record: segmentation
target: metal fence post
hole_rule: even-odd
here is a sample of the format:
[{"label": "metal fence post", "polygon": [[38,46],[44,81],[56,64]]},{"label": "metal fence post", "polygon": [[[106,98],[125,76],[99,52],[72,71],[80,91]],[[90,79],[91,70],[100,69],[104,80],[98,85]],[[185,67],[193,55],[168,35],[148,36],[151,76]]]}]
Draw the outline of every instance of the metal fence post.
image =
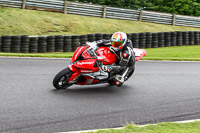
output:
[{"label": "metal fence post", "polygon": [[172,22],[175,27],[176,24],[176,14],[173,14],[173,22]]},{"label": "metal fence post", "polygon": [[143,11],[141,10],[140,10],[139,21],[143,21],[142,20]]},{"label": "metal fence post", "polygon": [[67,14],[67,0],[64,0],[64,14]]},{"label": "metal fence post", "polygon": [[22,0],[23,4],[22,2],[22,9],[25,9],[26,7],[26,0]]},{"label": "metal fence post", "polygon": [[103,8],[103,18],[106,18],[106,5],[104,5]]}]

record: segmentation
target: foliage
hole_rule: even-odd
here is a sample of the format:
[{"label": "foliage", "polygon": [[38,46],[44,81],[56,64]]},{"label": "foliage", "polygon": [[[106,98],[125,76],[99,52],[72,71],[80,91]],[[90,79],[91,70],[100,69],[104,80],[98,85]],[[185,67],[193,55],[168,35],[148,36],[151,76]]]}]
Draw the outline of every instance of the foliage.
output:
[{"label": "foliage", "polygon": [[127,8],[139,10],[143,9],[146,10],[152,10],[162,12],[173,13],[182,15],[199,16],[200,16],[200,0],[113,0],[115,1],[111,0],[69,0],[72,1],[76,1],[89,3],[94,4],[98,4],[110,6],[114,7]]},{"label": "foliage", "polygon": [[198,2],[195,0],[156,0],[158,6],[159,3],[162,6],[159,6],[156,10],[163,12],[167,12],[172,13],[184,15],[196,16],[200,16],[200,2]]}]

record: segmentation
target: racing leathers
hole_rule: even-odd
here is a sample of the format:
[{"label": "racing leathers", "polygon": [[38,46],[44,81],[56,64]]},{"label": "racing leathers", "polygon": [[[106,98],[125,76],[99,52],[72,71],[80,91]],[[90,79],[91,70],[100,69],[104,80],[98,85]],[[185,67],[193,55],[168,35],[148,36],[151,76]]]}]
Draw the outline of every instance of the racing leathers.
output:
[{"label": "racing leathers", "polygon": [[110,76],[109,80],[108,78],[108,83],[112,85],[114,85],[121,86],[124,82],[124,81],[128,80],[129,77],[133,74],[135,67],[135,56],[133,50],[133,48],[131,40],[127,40],[125,45],[124,45],[122,49],[117,49],[111,46],[111,41],[109,40],[103,40],[105,39],[88,44],[95,49],[98,49],[98,47],[105,46],[110,48],[110,51],[116,55],[117,59],[116,63],[113,65],[101,65],[101,69],[106,72],[109,72]]}]

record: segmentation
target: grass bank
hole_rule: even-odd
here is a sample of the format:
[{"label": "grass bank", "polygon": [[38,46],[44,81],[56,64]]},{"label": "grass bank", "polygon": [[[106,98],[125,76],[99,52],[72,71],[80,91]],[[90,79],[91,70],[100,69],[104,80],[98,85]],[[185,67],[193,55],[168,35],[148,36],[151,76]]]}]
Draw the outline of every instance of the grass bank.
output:
[{"label": "grass bank", "polygon": [[160,24],[150,23],[135,21],[122,20],[112,19],[105,19],[96,17],[92,17],[76,15],[58,13],[41,11],[31,10],[25,10],[13,8],[4,8],[0,7],[0,35],[59,35],[74,35],[94,33],[113,33],[117,31],[120,31],[128,33],[149,32],[156,32],[179,31],[200,31],[200,28],[187,27],[181,26],[176,26]]},{"label": "grass bank", "polygon": [[[180,46],[170,47],[156,48],[146,49],[147,53],[147,55],[142,59],[145,60],[167,60],[184,61],[200,61],[200,45],[196,45],[194,46]],[[7,56],[24,57],[39,57],[56,58],[70,58],[73,56],[73,52],[59,53],[34,53],[36,54],[30,53],[26,53],[28,54],[22,53],[4,53],[0,52],[0,56]]]},{"label": "grass bank", "polygon": [[196,45],[194,46],[180,46],[170,47],[156,48],[146,49],[147,53],[147,55],[142,59],[145,60],[166,60],[183,61],[200,61],[200,45]]},{"label": "grass bank", "polygon": [[194,122],[188,123],[162,123],[154,125],[146,125],[148,126],[141,127],[134,125],[129,125],[124,128],[120,129],[114,129],[100,130],[96,132],[87,132],[90,133],[199,133],[200,131],[200,122],[198,121]]}]

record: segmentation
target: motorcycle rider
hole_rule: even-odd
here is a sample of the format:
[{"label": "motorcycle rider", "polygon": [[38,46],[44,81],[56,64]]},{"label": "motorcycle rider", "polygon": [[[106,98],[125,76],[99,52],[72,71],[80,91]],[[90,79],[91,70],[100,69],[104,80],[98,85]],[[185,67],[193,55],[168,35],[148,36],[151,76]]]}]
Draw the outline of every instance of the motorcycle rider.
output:
[{"label": "motorcycle rider", "polygon": [[101,65],[101,69],[105,72],[109,72],[111,77],[112,74],[115,77],[113,78],[109,78],[108,83],[112,85],[116,84],[114,85],[120,86],[133,74],[135,67],[135,57],[131,40],[127,39],[127,35],[125,33],[121,32],[115,32],[112,36],[110,40],[106,40],[104,39],[91,43],[87,43],[87,45],[89,45],[95,49],[102,46],[106,46],[110,48],[111,52],[115,54],[117,58],[115,65]]}]

